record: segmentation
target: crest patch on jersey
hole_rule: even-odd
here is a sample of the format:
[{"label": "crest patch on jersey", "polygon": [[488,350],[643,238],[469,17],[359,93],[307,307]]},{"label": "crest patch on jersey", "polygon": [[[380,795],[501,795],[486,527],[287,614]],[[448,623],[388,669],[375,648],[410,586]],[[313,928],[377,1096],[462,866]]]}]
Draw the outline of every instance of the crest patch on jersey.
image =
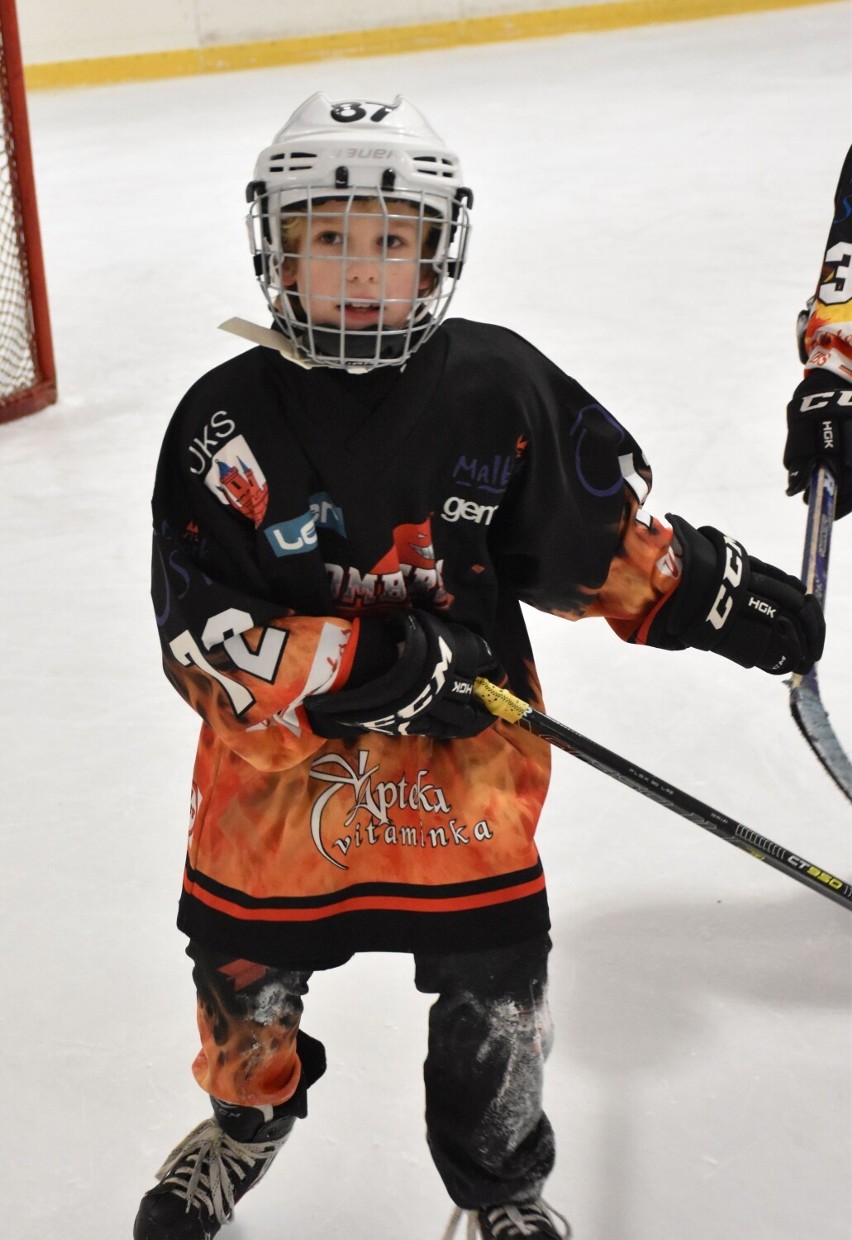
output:
[{"label": "crest patch on jersey", "polygon": [[205,484],[222,503],[235,509],[252,521],[256,528],[260,525],[265,515],[268,502],[268,486],[265,476],[244,436],[239,435],[229,441],[215,453],[204,479]]}]

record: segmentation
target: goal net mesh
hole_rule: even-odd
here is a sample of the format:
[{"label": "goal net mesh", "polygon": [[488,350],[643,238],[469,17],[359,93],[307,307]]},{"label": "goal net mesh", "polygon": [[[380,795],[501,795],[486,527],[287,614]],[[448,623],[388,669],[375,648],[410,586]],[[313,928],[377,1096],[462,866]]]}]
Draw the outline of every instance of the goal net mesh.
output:
[{"label": "goal net mesh", "polygon": [[0,115],[2,119],[2,142],[0,146],[0,421],[37,409],[55,399],[55,383],[37,217],[16,14],[13,1],[3,0],[0,4]]}]

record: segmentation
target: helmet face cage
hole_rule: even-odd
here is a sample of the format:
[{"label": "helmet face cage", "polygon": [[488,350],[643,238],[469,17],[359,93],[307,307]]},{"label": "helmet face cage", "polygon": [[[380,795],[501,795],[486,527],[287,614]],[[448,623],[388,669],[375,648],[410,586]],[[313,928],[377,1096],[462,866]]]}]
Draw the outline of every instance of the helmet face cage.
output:
[{"label": "helmet face cage", "polygon": [[[345,369],[400,365],[434,333],[445,315],[464,261],[469,231],[470,191],[461,185],[458,162],[412,106],[398,97],[393,104],[333,104],[318,94],[299,109],[278,136],[278,141],[262,153],[247,192],[249,234],[257,278],[275,321],[303,357],[317,364]],[[352,280],[353,267],[369,264],[369,281]],[[369,254],[352,237],[368,237]]]}]

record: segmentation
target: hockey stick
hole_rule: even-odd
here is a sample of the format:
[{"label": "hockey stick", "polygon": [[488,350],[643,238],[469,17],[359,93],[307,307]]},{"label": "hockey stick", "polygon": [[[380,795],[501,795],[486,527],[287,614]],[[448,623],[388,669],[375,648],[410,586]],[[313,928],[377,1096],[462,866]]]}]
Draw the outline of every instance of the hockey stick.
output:
[{"label": "hockey stick", "polygon": [[847,908],[852,910],[852,885],[842,880],[646,771],[534,708],[514,695],[483,678],[476,678],[473,691],[491,713],[530,732],[646,796],[799,882]]},{"label": "hockey stick", "polygon": [[[852,766],[832,727],[820,693],[816,666],[806,676],[795,674],[789,681],[791,713],[803,735],[827,772],[847,798],[852,799]],[[814,468],[811,476],[806,530],[801,578],[806,590],[814,594],[824,609],[827,585],[828,563],[836,500],[836,484],[832,471],[821,465]]]}]

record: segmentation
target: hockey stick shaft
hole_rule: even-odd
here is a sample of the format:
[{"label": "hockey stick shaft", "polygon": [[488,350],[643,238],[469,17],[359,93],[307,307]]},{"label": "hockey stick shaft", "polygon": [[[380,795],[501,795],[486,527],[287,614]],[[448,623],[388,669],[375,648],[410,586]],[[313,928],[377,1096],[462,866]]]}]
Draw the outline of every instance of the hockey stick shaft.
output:
[{"label": "hockey stick shaft", "polygon": [[483,678],[476,678],[474,693],[492,714],[521,727],[712,833],[718,838],[746,852],[827,898],[852,910],[852,885],[704,803],[534,708],[508,691]]},{"label": "hockey stick shaft", "polygon": [[[816,666],[808,674],[792,676],[789,683],[791,712],[804,737],[828,773],[845,795],[852,801],[852,766],[831,725],[821,697]],[[810,479],[808,509],[801,578],[806,590],[814,594],[825,610],[829,557],[836,502],[836,481],[830,469],[822,464],[813,469]]]},{"label": "hockey stick shaft", "polygon": [[806,590],[815,595],[824,609],[825,603],[831,538],[835,513],[837,485],[832,471],[824,465],[817,465],[812,472],[810,481],[808,511],[801,578]]}]

